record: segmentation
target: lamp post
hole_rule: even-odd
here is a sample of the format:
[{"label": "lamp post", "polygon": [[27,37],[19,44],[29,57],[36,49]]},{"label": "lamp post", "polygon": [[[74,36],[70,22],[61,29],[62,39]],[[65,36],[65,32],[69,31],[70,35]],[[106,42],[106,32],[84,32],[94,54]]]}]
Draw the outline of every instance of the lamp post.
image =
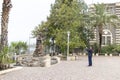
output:
[{"label": "lamp post", "polygon": [[50,48],[49,53],[50,51],[50,57],[52,53],[51,45],[52,41],[51,37],[49,41],[50,43]]},{"label": "lamp post", "polygon": [[70,31],[67,31],[67,41],[68,39],[67,44],[67,56],[69,56],[69,41]]},{"label": "lamp post", "polygon": [[55,45],[56,41],[54,39],[53,42],[53,54],[56,55],[55,52],[56,54],[56,46]]}]

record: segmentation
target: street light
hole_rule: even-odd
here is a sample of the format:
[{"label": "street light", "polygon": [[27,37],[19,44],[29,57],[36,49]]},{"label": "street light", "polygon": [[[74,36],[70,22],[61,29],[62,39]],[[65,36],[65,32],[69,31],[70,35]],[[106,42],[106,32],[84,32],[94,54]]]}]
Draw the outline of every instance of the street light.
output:
[{"label": "street light", "polygon": [[56,55],[55,53],[56,51],[55,47],[56,49],[55,44],[56,42],[54,38],[53,41],[53,54]]},{"label": "street light", "polygon": [[50,50],[49,51],[51,56],[52,52],[51,45],[52,41],[51,37],[49,41],[50,43]]},{"label": "street light", "polygon": [[68,37],[67,41],[68,39],[67,44],[67,56],[69,56],[69,41],[70,31],[67,31],[67,37]]}]

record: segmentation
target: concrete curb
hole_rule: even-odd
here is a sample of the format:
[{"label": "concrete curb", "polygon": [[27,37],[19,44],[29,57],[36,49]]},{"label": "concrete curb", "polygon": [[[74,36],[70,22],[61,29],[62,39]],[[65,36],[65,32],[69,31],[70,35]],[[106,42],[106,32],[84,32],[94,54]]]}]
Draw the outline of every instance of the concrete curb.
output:
[{"label": "concrete curb", "polygon": [[1,71],[0,70],[0,75],[3,74],[13,71],[22,69],[24,67],[16,67],[14,68],[9,69]]}]

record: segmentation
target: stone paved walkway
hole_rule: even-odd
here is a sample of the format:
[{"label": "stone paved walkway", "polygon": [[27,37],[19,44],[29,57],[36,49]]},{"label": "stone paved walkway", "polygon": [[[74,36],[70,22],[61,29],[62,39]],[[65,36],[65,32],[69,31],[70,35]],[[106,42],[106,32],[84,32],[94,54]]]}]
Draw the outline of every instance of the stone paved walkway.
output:
[{"label": "stone paved walkway", "polygon": [[88,67],[87,64],[88,63],[87,60],[87,55],[86,57],[82,56],[84,57],[80,57],[80,59],[76,61],[63,61],[58,64],[56,64],[48,68],[38,67],[24,67],[23,69],[7,73],[7,74],[0,75],[0,80],[120,80],[120,57],[93,57],[93,65],[92,67]]}]

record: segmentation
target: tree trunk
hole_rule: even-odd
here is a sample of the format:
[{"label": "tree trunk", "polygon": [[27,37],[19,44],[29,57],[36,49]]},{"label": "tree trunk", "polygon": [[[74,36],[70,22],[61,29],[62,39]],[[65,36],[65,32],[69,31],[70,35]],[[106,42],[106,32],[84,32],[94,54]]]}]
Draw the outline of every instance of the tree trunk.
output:
[{"label": "tree trunk", "polygon": [[102,33],[103,29],[102,26],[99,26],[99,50],[98,50],[100,55],[101,52],[101,48],[102,42]]},{"label": "tree trunk", "polygon": [[103,34],[99,33],[99,53],[101,53],[101,49],[102,41],[102,35]]},{"label": "tree trunk", "polygon": [[1,49],[6,46],[8,46],[8,26],[9,14],[10,10],[12,7],[11,0],[3,0],[2,11],[1,24]]}]

